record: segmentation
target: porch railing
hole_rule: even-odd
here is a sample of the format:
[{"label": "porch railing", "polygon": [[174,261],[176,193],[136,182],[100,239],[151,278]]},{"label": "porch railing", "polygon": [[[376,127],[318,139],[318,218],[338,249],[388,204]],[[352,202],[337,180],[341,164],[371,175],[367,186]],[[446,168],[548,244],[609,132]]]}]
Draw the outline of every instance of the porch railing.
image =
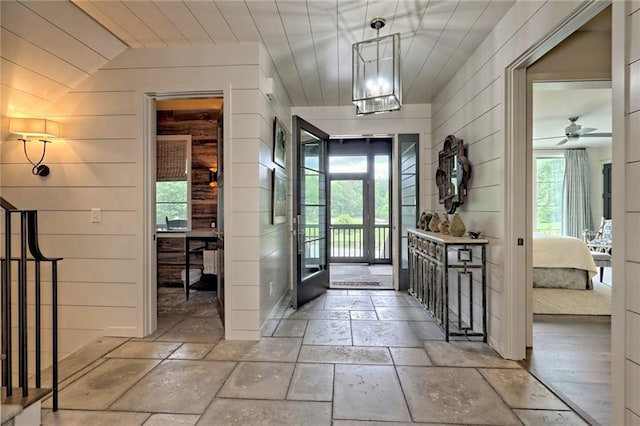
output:
[{"label": "porch railing", "polygon": [[[20,210],[0,196],[0,206],[4,211],[4,247],[3,256],[0,260],[1,278],[0,283],[2,298],[2,386],[4,390],[2,403],[20,404],[32,398],[38,398],[52,391],[53,410],[57,412],[58,406],[58,296],[57,267],[62,258],[48,258],[39,249],[37,222],[37,210]],[[41,376],[42,366],[42,263],[51,264],[52,354],[52,389],[43,389]],[[16,254],[12,242],[12,220],[19,219],[20,231]],[[28,287],[32,282],[35,302],[33,315],[28,315]],[[12,293],[12,273],[14,264],[17,270],[17,296]],[[35,357],[33,371],[29,372],[29,352],[32,348]],[[14,303],[18,308],[17,327],[11,311]],[[34,347],[29,348],[29,333],[32,328],[34,335]],[[17,364],[18,388],[14,387],[14,364]],[[13,344],[12,332],[17,328],[17,349]],[[28,275],[28,264],[33,264],[34,275],[32,279]],[[17,362],[12,358],[17,355]]]},{"label": "porch railing", "polygon": [[[330,239],[330,257],[335,261],[362,258],[366,257],[364,243],[364,229],[363,225],[329,225]],[[374,261],[385,261],[390,260],[390,246],[391,242],[389,233],[390,227],[388,224],[375,224],[374,229],[373,254]]]}]

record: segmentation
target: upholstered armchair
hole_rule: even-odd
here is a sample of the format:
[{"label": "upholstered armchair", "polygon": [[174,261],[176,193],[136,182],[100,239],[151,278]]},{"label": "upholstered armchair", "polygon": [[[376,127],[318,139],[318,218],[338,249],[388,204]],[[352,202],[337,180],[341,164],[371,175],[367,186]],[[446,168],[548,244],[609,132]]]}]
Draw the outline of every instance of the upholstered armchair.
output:
[{"label": "upholstered armchair", "polygon": [[601,223],[598,230],[585,230],[583,234],[584,236],[584,241],[591,252],[597,252],[611,254],[612,242],[612,220],[602,218]]},{"label": "upholstered armchair", "polygon": [[604,267],[612,267],[612,261],[611,251],[612,245],[612,220],[602,218],[599,229],[595,231],[585,230],[583,234],[585,242],[590,251],[595,264],[599,268],[600,272],[599,277],[601,282],[603,282],[604,276]]}]

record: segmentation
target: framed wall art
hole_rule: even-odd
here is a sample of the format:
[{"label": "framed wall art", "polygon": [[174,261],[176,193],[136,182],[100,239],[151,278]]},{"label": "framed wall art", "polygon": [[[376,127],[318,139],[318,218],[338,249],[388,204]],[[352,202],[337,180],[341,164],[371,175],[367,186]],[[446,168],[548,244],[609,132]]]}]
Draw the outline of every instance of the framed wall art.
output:
[{"label": "framed wall art", "polygon": [[274,118],[273,139],[273,161],[278,165],[284,168],[286,165],[286,130],[281,121],[276,117]]},{"label": "framed wall art", "polygon": [[272,171],[272,224],[280,224],[286,222],[287,210],[287,176],[279,169],[275,167]]}]

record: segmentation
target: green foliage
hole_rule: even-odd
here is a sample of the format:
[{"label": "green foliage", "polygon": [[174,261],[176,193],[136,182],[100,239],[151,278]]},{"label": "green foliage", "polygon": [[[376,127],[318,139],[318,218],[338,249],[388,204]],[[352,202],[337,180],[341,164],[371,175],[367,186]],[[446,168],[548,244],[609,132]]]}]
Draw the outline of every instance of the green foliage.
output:
[{"label": "green foliage", "polygon": [[389,210],[390,199],[389,182],[385,179],[375,179],[375,223],[380,224],[386,224],[390,223],[390,219]]},{"label": "green foliage", "polygon": [[188,194],[187,187],[187,181],[168,181],[166,182],[156,182],[156,222],[159,227],[165,224],[166,218],[173,219],[187,219],[188,204],[187,199]]},{"label": "green foliage", "polygon": [[[362,219],[364,211],[362,181],[358,180],[333,180],[331,183],[331,215],[333,224],[363,224]],[[385,179],[376,179],[374,182],[374,205],[375,223],[380,224],[388,224],[390,220],[389,208],[390,200],[389,182]],[[345,215],[353,218],[354,222],[341,222],[345,219]]]},{"label": "green foliage", "polygon": [[351,215],[350,215],[346,213],[341,213],[337,218],[333,219],[332,218],[332,223],[335,224],[349,225],[362,223],[361,217],[357,222]]},{"label": "green foliage", "polygon": [[559,235],[561,233],[562,211],[562,190],[564,174],[564,158],[559,157],[555,158],[540,158],[536,159],[536,232]]}]

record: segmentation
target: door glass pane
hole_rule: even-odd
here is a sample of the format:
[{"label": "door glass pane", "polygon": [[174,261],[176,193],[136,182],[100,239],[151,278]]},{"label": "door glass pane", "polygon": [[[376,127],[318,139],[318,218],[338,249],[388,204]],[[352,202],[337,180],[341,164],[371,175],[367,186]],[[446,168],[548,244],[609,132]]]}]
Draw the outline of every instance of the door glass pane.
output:
[{"label": "door glass pane", "polygon": [[302,269],[301,274],[303,280],[317,272],[326,269],[325,259],[326,235],[326,218],[324,213],[326,200],[324,182],[324,164],[321,160],[324,156],[322,145],[316,137],[302,130],[301,164],[303,164],[301,188],[301,224],[304,234],[304,244],[302,256]]},{"label": "door glass pane", "polygon": [[374,255],[375,259],[386,259],[390,258],[391,241],[390,238],[390,206],[391,202],[389,176],[390,172],[390,155],[375,155],[374,160],[374,237]]},{"label": "door glass pane", "polygon": [[365,200],[364,188],[365,184],[363,179],[332,179],[330,183],[331,187],[331,209],[330,228],[331,236],[330,240],[331,246],[330,255],[332,259],[337,257],[344,258],[355,258],[364,256],[364,222]]},{"label": "door glass pane", "polygon": [[361,156],[357,155],[339,156],[333,155],[329,157],[329,173],[367,173],[367,155]]},{"label": "door glass pane", "polygon": [[407,267],[408,269],[408,242],[407,229],[411,228],[415,228],[418,216],[418,179],[417,171],[418,157],[418,134],[399,135],[400,151],[399,163],[400,177],[400,188],[401,222],[400,226],[401,238],[401,246],[400,255],[401,259],[400,274],[400,288],[405,288],[408,284]]},{"label": "door glass pane", "polygon": [[363,203],[364,193],[363,187],[365,183],[361,180],[331,180],[331,225],[339,224],[346,225],[362,225],[363,221],[364,201]]}]

